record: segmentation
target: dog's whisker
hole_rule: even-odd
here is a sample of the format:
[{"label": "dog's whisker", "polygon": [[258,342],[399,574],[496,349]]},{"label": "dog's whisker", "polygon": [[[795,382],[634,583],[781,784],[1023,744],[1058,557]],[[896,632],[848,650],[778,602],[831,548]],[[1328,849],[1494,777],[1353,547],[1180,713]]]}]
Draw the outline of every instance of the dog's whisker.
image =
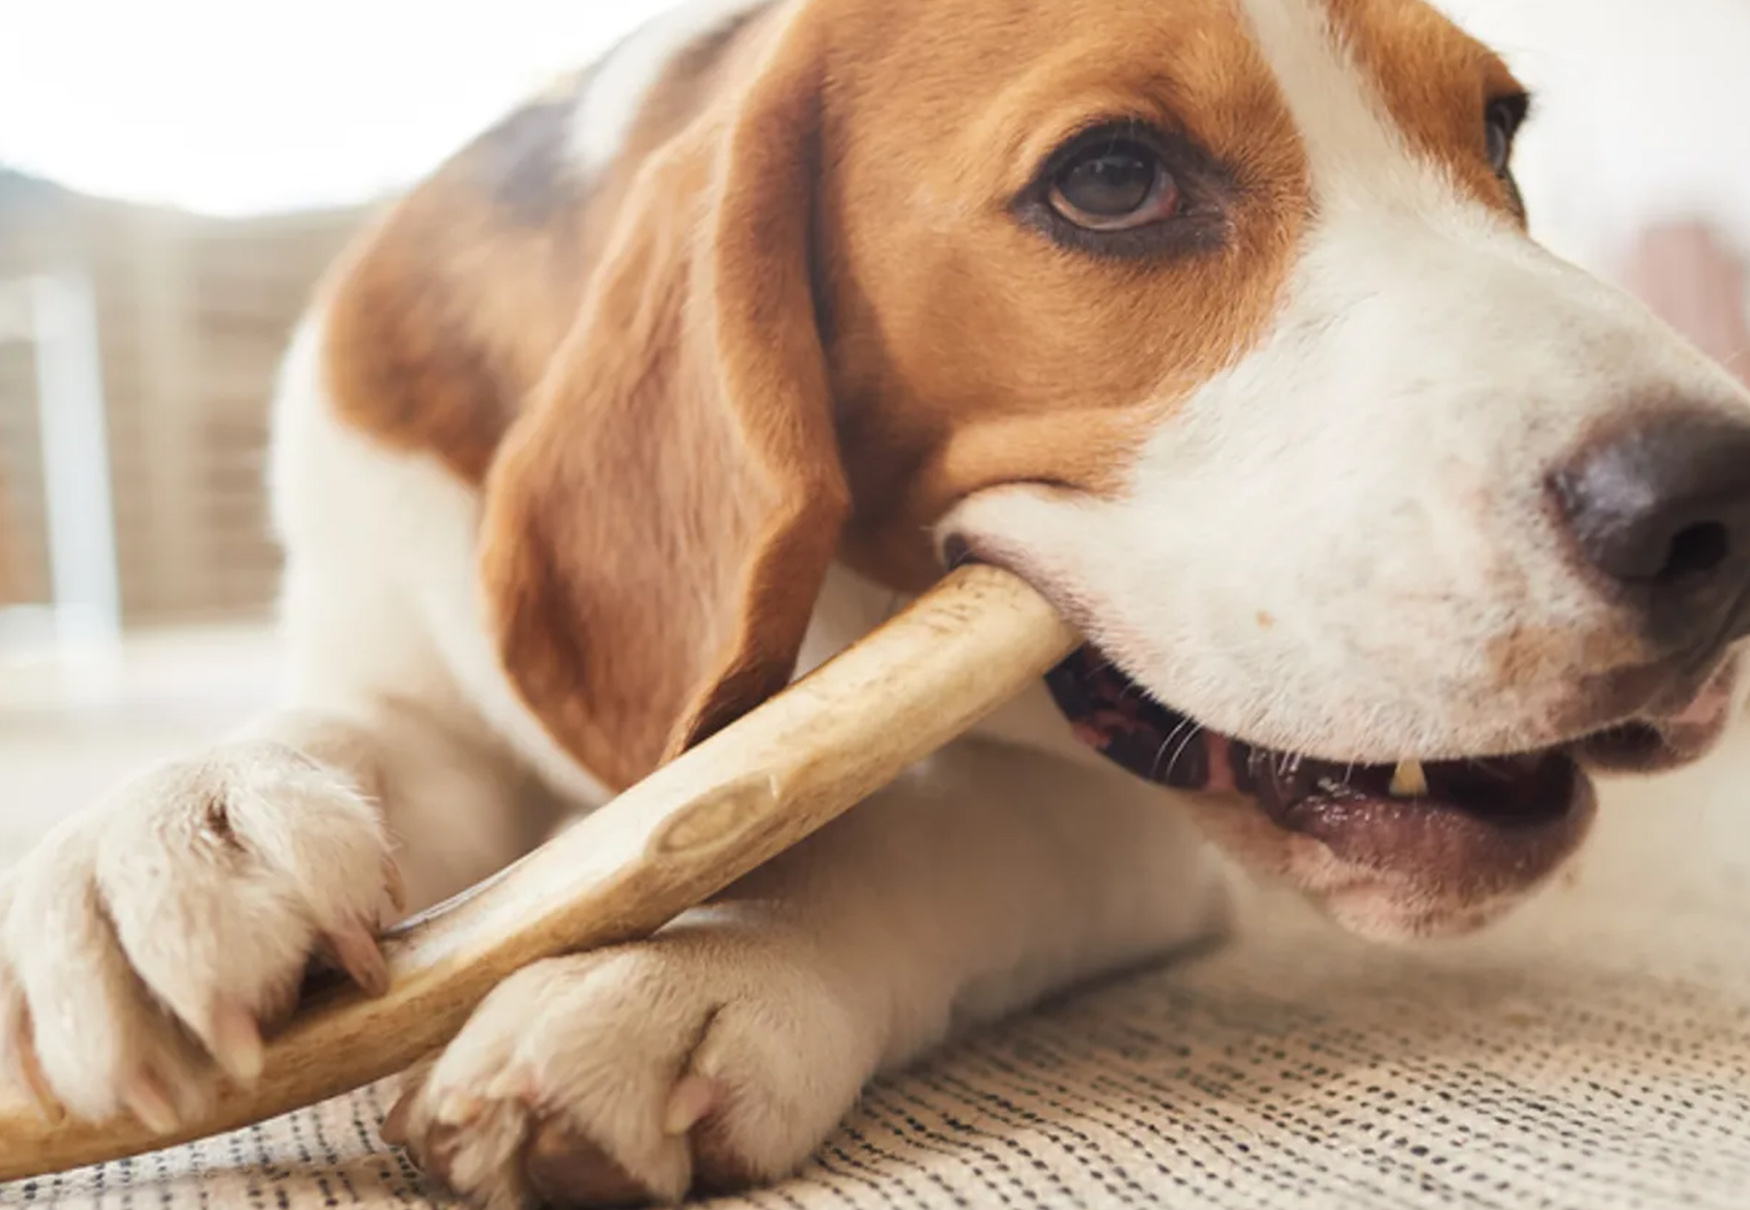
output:
[{"label": "dog's whisker", "polygon": [[1205,729],[1198,724],[1181,742],[1173,757],[1169,762],[1163,779],[1170,782],[1173,770],[1178,761],[1182,757],[1189,746]]},{"label": "dog's whisker", "polygon": [[[1163,740],[1151,765],[1150,776],[1152,780],[1159,780],[1159,770],[1161,757],[1165,754],[1167,749],[1187,726],[1193,725],[1193,721],[1189,716],[1185,716]],[[1169,765],[1169,775],[1171,766]]]},{"label": "dog's whisker", "polygon": [[1513,774],[1499,767],[1495,762],[1484,759],[1471,759],[1465,763],[1500,781],[1509,782],[1513,780]]}]

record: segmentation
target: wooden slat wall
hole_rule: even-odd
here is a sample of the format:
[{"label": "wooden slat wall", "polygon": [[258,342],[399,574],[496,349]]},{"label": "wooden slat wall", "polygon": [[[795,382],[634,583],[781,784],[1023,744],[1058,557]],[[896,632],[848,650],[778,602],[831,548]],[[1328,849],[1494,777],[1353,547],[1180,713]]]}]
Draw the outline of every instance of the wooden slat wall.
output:
[{"label": "wooden slat wall", "polygon": [[[71,264],[91,275],[100,328],[123,608],[127,624],[189,622],[262,614],[271,606],[280,559],[268,532],[261,477],[271,386],[286,341],[315,281],[358,223],[357,212],[324,212],[236,222],[86,198],[0,173],[0,281]],[[13,570],[9,594],[13,601],[47,602],[48,586],[42,536],[41,473],[36,451],[34,374],[29,345],[0,343],[0,480],[7,497],[0,543]]]}]

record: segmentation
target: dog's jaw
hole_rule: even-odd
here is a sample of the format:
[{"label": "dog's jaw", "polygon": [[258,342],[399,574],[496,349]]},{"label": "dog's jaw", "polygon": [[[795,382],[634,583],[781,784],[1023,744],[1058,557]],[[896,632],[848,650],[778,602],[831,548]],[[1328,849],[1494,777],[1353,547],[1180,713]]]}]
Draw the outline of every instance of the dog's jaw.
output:
[{"label": "dog's jaw", "polygon": [[[1251,865],[1300,884],[1354,929],[1380,937],[1460,931],[1486,921],[1559,870],[1587,833],[1593,798],[1581,765],[1652,768],[1693,760],[1719,736],[1733,692],[1729,669],[1705,686],[1672,674],[1629,616],[1577,568],[1545,489],[1551,472],[1595,428],[1675,400],[1741,418],[1750,401],[1732,379],[1676,339],[1633,301],[1543,253],[1513,220],[1421,150],[1313,6],[1284,0],[1248,0],[1244,7],[1304,138],[1318,211],[1269,331],[1186,399],[1163,394],[1162,419],[1135,458],[1122,491],[1102,494],[1025,485],[1002,487],[967,498],[941,528],[1038,585],[1142,693],[1175,711],[1138,773],[1183,788],[1210,831]],[[1434,773],[1433,798],[1462,787],[1468,759],[1548,751],[1519,771],[1548,800],[1534,819],[1487,819],[1469,803],[1412,807],[1385,793],[1392,763],[1408,758],[1456,763]],[[1384,764],[1387,773],[1309,791],[1275,771],[1294,752],[1338,764]],[[1215,749],[1245,752],[1230,770]]]}]

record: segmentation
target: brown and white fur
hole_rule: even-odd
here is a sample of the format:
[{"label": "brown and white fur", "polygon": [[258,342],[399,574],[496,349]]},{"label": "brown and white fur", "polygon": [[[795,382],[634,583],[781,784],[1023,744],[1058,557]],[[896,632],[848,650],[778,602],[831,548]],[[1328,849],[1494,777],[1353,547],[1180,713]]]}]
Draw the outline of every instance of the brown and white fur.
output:
[{"label": "brown and white fur", "polygon": [[[1667,404],[1750,417],[1743,389],[1636,307],[1528,242],[1511,188],[1487,163],[1481,113],[1513,81],[1496,58],[1415,0],[717,0],[672,13],[480,137],[382,218],[335,271],[293,342],[280,385],[271,478],[288,559],[282,620],[293,682],[286,707],[207,753],[155,770],[61,827],[0,886],[0,980],[11,1069],[43,1099],[89,1117],[126,1111],[168,1130],[224,1080],[259,1074],[259,1029],[284,1011],[310,956],[325,953],[369,986],[383,977],[370,932],[400,906],[427,904],[483,876],[864,633],[939,575],[948,537],[1033,579],[1136,679],[1209,727],[1282,748],[1369,762],[1560,743],[1612,720],[1588,699],[1599,676],[1647,657],[1630,619],[1577,567],[1545,511],[1548,470],[1601,427]],[[1218,926],[1223,896],[1196,819],[1246,861],[1296,881],[1353,926],[1384,935],[1469,926],[1533,888],[1384,882],[1305,841],[1262,833],[1221,796],[1182,796],[1130,776],[1077,745],[1043,689],[651,942],[542,963],[506,981],[411,1088],[390,1125],[443,1180],[490,1206],[660,1198],[781,1177],[823,1140],[871,1076],[1053,989],[1169,952]],[[1040,164],[1086,121],[1118,114],[1170,129],[1211,165],[1209,247],[1128,261],[1068,250],[1016,215]]]}]

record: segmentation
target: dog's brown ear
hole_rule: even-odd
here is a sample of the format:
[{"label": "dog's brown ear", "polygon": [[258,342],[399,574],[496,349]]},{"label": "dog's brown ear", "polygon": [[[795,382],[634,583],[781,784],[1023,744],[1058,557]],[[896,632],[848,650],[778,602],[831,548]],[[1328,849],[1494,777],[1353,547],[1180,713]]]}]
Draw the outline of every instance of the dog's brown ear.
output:
[{"label": "dog's brown ear", "polygon": [[809,236],[818,134],[817,58],[794,29],[781,34],[761,65],[643,166],[577,321],[528,410],[512,429],[487,481],[482,560],[487,605],[505,668],[522,696],[555,739],[594,774],[616,788],[630,783],[783,687],[790,675],[848,507],[811,287]]}]

